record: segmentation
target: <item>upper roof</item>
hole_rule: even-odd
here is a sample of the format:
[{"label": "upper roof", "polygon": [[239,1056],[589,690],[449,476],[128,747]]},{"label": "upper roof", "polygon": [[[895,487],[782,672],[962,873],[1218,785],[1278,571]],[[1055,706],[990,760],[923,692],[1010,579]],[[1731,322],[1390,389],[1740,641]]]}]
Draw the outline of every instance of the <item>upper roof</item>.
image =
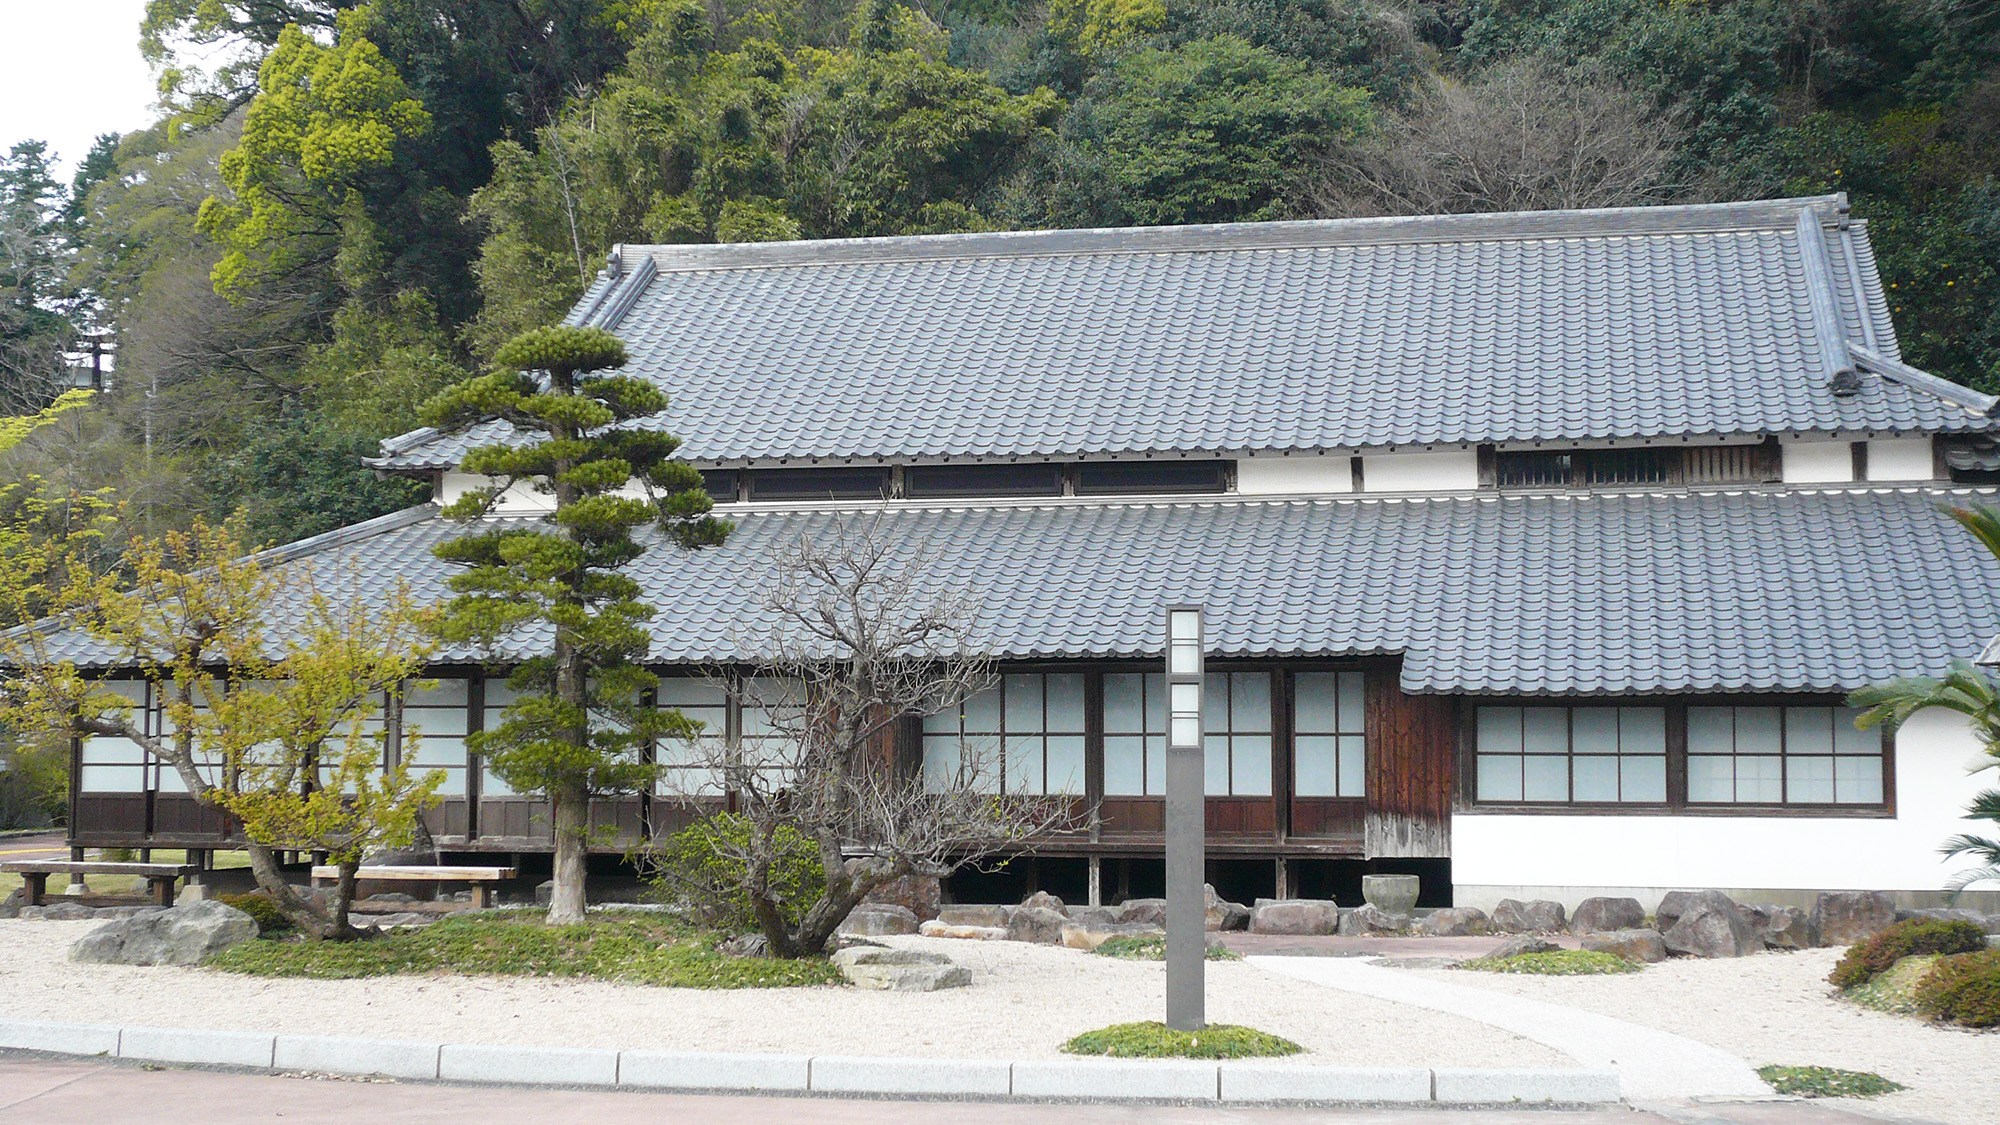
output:
[{"label": "upper roof", "polygon": [[[1844,195],[1748,203],[1602,210],[619,249],[569,319],[614,329],[629,344],[631,366],[670,393],[671,409],[645,423],[681,435],[684,455],[698,464],[1145,456],[1806,433],[1940,432],[1987,429],[1992,399],[1902,366],[1864,224],[1849,220]],[[497,424],[448,438],[423,430],[384,443],[383,469],[453,468],[466,450],[505,435]]]},{"label": "upper roof", "polygon": [[[1113,502],[1041,501],[979,507],[919,506],[747,510],[727,544],[690,560],[657,543],[629,570],[655,608],[653,660],[672,663],[751,662],[768,628],[758,573],[776,545],[829,530],[837,519],[876,519],[899,551],[933,551],[935,580],[974,593],[983,605],[975,640],[992,655],[1019,658],[1158,658],[1161,605],[1179,601],[1206,605],[1215,657],[1331,657],[1402,652],[1402,685],[1411,692],[1521,694],[1842,691],[1899,676],[1930,673],[2000,632],[2000,563],[1939,510],[1940,502],[1995,495],[1965,489],[1872,489]],[[425,599],[456,569],[430,553],[434,544],[467,531],[425,506],[287,547],[276,563],[314,565],[327,593],[381,596],[403,580]],[[54,654],[97,666],[130,662],[72,631],[51,637]],[[504,664],[541,651],[549,636],[526,630],[490,655]],[[442,661],[476,660],[482,654],[464,647],[442,653]],[[273,622],[304,616],[277,604]]]}]

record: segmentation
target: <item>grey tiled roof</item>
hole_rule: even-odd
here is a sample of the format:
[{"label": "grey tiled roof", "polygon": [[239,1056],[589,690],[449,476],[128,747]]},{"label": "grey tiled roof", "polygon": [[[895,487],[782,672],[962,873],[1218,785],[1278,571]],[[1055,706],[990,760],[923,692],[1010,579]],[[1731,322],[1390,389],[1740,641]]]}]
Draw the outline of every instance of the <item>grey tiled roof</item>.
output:
[{"label": "grey tiled roof", "polygon": [[[1967,490],[1904,489],[1576,495],[1030,503],[986,508],[897,507],[875,517],[870,510],[744,510],[727,546],[690,557],[656,546],[633,569],[656,607],[654,659],[668,663],[754,659],[740,639],[761,636],[757,574],[774,545],[827,530],[835,519],[878,518],[900,550],[934,550],[937,574],[982,598],[981,647],[1002,657],[1140,657],[1157,650],[1160,606],[1168,600],[1206,604],[1217,655],[1291,657],[1404,652],[1403,685],[1412,692],[1571,693],[1838,690],[1939,668],[1951,657],[1973,655],[2000,627],[2000,564],[1938,510],[1939,503],[1973,497]],[[335,585],[375,593],[406,579],[419,595],[435,590],[449,570],[429,549],[463,530],[420,509],[288,549]],[[54,642],[72,658],[105,661],[86,639],[67,633]],[[526,636],[497,654],[503,661],[533,652],[547,638]]]},{"label": "grey tiled roof", "polygon": [[[696,463],[1145,455],[1672,438],[1724,434],[1982,430],[1990,420],[1903,369],[1865,230],[1838,196],[1751,204],[1099,231],[1064,231],[722,246],[627,247],[571,318],[614,328],[630,345],[632,367],[670,392],[672,407],[646,424],[678,433]],[[463,436],[408,435],[385,448],[384,468],[442,468],[505,431],[493,425]],[[1842,397],[1827,389],[1829,371],[1851,367],[1848,344],[1864,349],[1859,393]]]}]

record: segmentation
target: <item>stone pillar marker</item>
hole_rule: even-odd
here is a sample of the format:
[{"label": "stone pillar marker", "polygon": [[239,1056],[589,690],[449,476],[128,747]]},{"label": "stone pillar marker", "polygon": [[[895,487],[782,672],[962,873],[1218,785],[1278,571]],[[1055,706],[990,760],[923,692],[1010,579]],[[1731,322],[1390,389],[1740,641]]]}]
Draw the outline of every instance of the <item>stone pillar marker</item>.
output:
[{"label": "stone pillar marker", "polygon": [[1166,1026],[1177,1031],[1199,1031],[1205,1027],[1205,780],[1203,740],[1204,646],[1202,609],[1197,606],[1166,606],[1166,674],[1168,722],[1165,791],[1166,885]]}]

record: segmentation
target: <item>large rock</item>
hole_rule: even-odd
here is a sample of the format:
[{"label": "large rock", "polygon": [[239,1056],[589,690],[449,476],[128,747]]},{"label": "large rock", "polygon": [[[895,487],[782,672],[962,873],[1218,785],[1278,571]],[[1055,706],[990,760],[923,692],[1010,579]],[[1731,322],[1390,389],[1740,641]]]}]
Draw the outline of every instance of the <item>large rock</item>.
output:
[{"label": "large rock", "polygon": [[1684,903],[1675,923],[1663,936],[1668,951],[1706,958],[1731,958],[1744,956],[1761,951],[1765,944],[1751,923],[1733,900],[1720,892],[1711,890],[1694,894]]},{"label": "large rock", "polygon": [[1664,933],[1677,922],[1686,904],[1698,892],[1688,891],[1671,891],[1664,894],[1655,912],[1655,928]]},{"label": "large rock", "polygon": [[1117,907],[1116,921],[1123,923],[1149,924],[1163,926],[1165,919],[1165,900],[1161,898],[1135,898],[1126,901]]},{"label": "large rock", "polygon": [[1252,908],[1249,929],[1254,933],[1288,935],[1324,935],[1338,932],[1339,910],[1335,901],[1305,899],[1261,900]]},{"label": "large rock", "polygon": [[1251,911],[1249,907],[1222,899],[1211,885],[1204,883],[1205,929],[1212,932],[1244,929],[1248,925]]},{"label": "large rock", "polygon": [[1487,958],[1497,960],[1528,954],[1554,952],[1562,947],[1543,939],[1529,934],[1509,939],[1487,954]]},{"label": "large rock", "polygon": [[1616,931],[1636,928],[1643,925],[1646,913],[1637,899],[1626,897],[1592,897],[1581,901],[1569,921],[1571,931],[1577,934]]},{"label": "large rock", "polygon": [[1366,903],[1389,915],[1408,915],[1414,910],[1420,891],[1420,880],[1418,876],[1405,874],[1363,875],[1362,880],[1362,894]]},{"label": "large rock", "polygon": [[197,965],[229,947],[258,937],[258,924],[246,913],[214,901],[203,901],[111,922],[90,932],[72,946],[70,956],[75,962],[146,965]]},{"label": "large rock", "polygon": [[954,924],[937,919],[922,923],[919,929],[921,936],[973,940],[1005,940],[1008,936],[1007,928]]},{"label": "large rock", "polygon": [[1092,951],[1113,937],[1164,936],[1164,930],[1160,927],[1144,924],[1104,924],[1072,923],[1063,927],[1061,933],[1061,944],[1070,948]]},{"label": "large rock", "polygon": [[1760,908],[1757,926],[1759,935],[1768,948],[1799,950],[1816,947],[1819,943],[1810,912],[1800,907],[1772,905]]},{"label": "large rock", "polygon": [[1411,916],[1406,913],[1390,913],[1369,902],[1342,915],[1337,928],[1338,934],[1355,936],[1396,935],[1408,933],[1413,925]]},{"label": "large rock", "polygon": [[2000,914],[1986,914],[1973,910],[1958,908],[1926,908],[1909,911],[1898,911],[1899,920],[1967,921],[1979,926],[1988,934],[2000,934]]},{"label": "large rock", "polygon": [[43,920],[62,921],[92,920],[101,917],[99,909],[76,902],[56,900],[40,908],[39,915]]},{"label": "large rock", "polygon": [[955,926],[1005,927],[1009,915],[1014,908],[1000,905],[951,905],[941,907],[936,920]]},{"label": "large rock", "polygon": [[1011,940],[1045,944],[1059,944],[1062,939],[1062,928],[1071,923],[1066,914],[1060,911],[1037,906],[1023,906],[1012,911],[1006,924],[1007,937]]},{"label": "large rock", "polygon": [[1118,908],[1105,906],[1068,906],[1064,912],[1073,922],[1084,925],[1114,925],[1120,922]]},{"label": "large rock", "polygon": [[1875,936],[1895,923],[1896,911],[1890,896],[1882,892],[1826,892],[1819,895],[1812,912],[1812,922],[1821,944],[1829,946],[1850,945]]},{"label": "large rock", "polygon": [[1472,936],[1487,933],[1490,928],[1490,920],[1484,911],[1470,907],[1452,907],[1435,910],[1417,921],[1418,931],[1429,936],[1447,937]]},{"label": "large rock", "polygon": [[921,922],[914,912],[901,906],[878,903],[864,903],[855,907],[836,929],[839,933],[858,936],[904,935],[917,933]]},{"label": "large rock", "polygon": [[1496,933],[1550,933],[1563,931],[1566,927],[1565,911],[1561,903],[1549,900],[1534,900],[1524,903],[1518,900],[1502,899],[1491,916],[1491,925]]},{"label": "large rock", "polygon": [[0,901],[0,919],[13,919],[18,917],[26,899],[24,889],[17,888],[4,899]]},{"label": "large rock", "polygon": [[972,977],[969,969],[955,964],[942,955],[925,951],[866,946],[843,949],[832,955],[831,961],[850,982],[861,988],[901,991],[929,991],[970,985]]},{"label": "large rock", "polygon": [[1034,908],[1051,910],[1061,914],[1066,908],[1063,900],[1046,891],[1037,891],[1028,896],[1020,905],[1025,908]]},{"label": "large rock", "polygon": [[1634,962],[1655,963],[1666,959],[1667,949],[1663,936],[1657,931],[1638,927],[1584,934],[1580,942],[1581,948],[1588,951],[1608,952]]},{"label": "large rock", "polygon": [[935,876],[911,874],[885,883],[869,893],[864,900],[864,904],[881,904],[897,906],[909,911],[922,922],[939,917],[941,905],[941,881]]}]

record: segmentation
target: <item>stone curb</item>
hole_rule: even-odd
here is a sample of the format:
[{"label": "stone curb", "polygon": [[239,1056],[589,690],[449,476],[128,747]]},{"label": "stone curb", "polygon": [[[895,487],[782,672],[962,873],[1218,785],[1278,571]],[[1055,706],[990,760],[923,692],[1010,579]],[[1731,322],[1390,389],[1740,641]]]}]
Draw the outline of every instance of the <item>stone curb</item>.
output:
[{"label": "stone curb", "polygon": [[108,1026],[0,1019],[0,1049],[190,1064],[459,1082],[764,1093],[773,1092],[1036,1099],[1070,1098],[1112,1101],[1494,1103],[1596,1104],[1620,1101],[1618,1074],[1608,1070],[1561,1069],[1385,1068],[1294,1066],[1233,1062],[1061,1059],[1020,1061],[748,1054],[453,1044],[229,1031]]}]

